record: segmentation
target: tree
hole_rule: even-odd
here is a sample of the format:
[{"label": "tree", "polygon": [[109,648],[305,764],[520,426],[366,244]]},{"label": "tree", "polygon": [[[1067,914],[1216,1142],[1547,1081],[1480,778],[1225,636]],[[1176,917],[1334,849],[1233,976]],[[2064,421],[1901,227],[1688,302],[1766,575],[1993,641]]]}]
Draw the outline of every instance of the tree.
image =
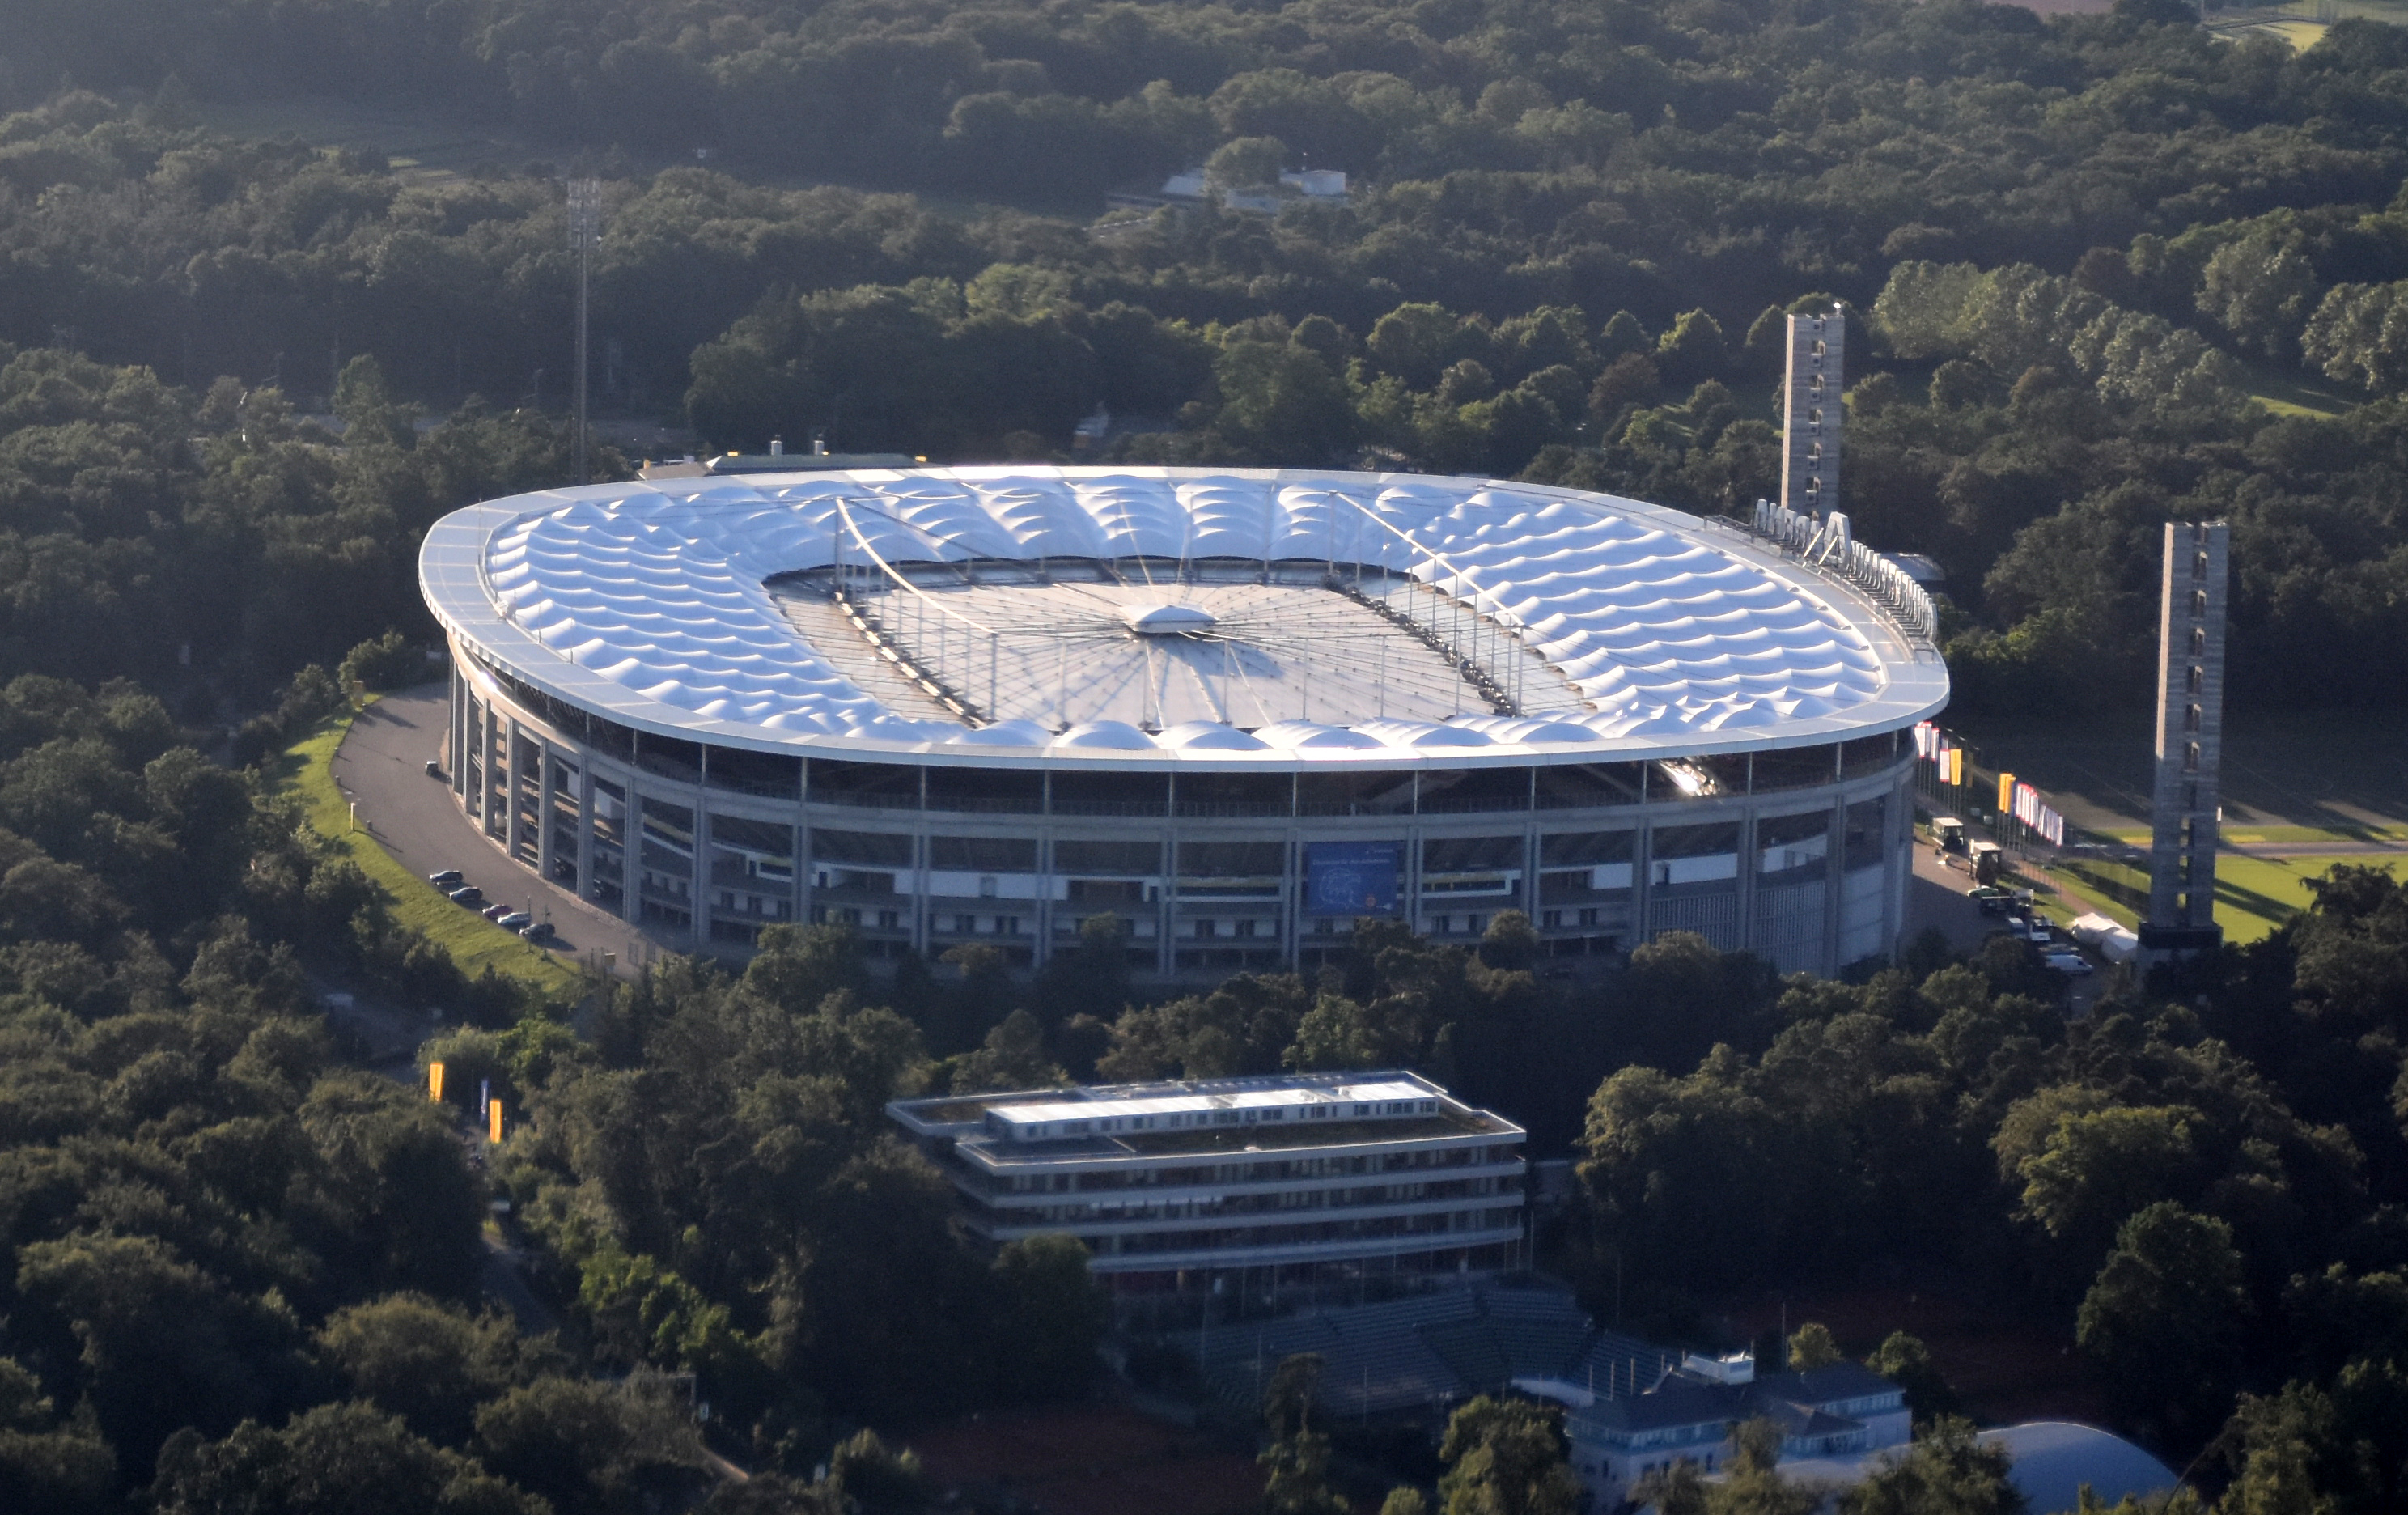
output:
[{"label": "tree", "polygon": [[13,1360],[0,1356],[0,1508],[69,1515],[97,1514],[110,1506],[117,1466],[112,1453],[87,1412],[62,1425],[53,1420],[53,1404],[33,1374]]},{"label": "tree", "polygon": [[1985,1445],[1976,1439],[1971,1421],[1947,1416],[1921,1429],[1906,1454],[1879,1464],[1863,1481],[1840,1498],[1842,1515],[2024,1515],[2028,1500],[2009,1479],[2010,1458],[2002,1447]]},{"label": "tree", "polygon": [[1066,1397],[1082,1391],[1095,1376],[1096,1348],[1109,1322],[1110,1302],[1090,1273],[1088,1247],[1073,1236],[1055,1234],[1014,1239],[999,1250],[993,1268],[997,1288],[995,1358],[1003,1396],[1012,1404]]},{"label": "tree", "polygon": [[1579,1506],[1580,1487],[1566,1460],[1561,1407],[1526,1399],[1498,1399],[1482,1394],[1457,1409],[1451,1418],[1439,1452],[1448,1467],[1438,1487],[1444,1515],[1570,1515]]},{"label": "tree", "polygon": [[1045,1057],[1042,1025],[1025,1008],[1016,1008],[988,1033],[982,1046],[959,1059],[953,1086],[957,1092],[1057,1087],[1069,1082],[1067,1074]]},{"label": "tree", "polygon": [[1845,1360],[1829,1330],[1819,1322],[1807,1321],[1792,1334],[1787,1344],[1787,1364],[1792,1372],[1807,1372]]},{"label": "tree", "polygon": [[1778,1426],[1769,1420],[1757,1419],[1740,1423],[1732,1432],[1733,1449],[1726,1479],[1707,1491],[1704,1506],[1705,1515],[1808,1515],[1822,1504],[1822,1491],[1787,1482],[1777,1472],[1783,1436]]},{"label": "tree", "polygon": [[365,1404],[322,1405],[294,1417],[280,1431],[246,1420],[222,1440],[211,1442],[186,1429],[161,1450],[154,1495],[160,1515],[537,1515],[547,1507],[465,1457],[411,1436],[398,1416],[384,1416]]},{"label": "tree", "polygon": [[1700,309],[1682,313],[1659,339],[1654,357],[1656,367],[1675,388],[1698,384],[1721,372],[1728,357],[1722,328],[1711,314]]},{"label": "tree", "polygon": [[1631,1500],[1643,1507],[1651,1507],[1661,1515],[1708,1515],[1710,1492],[1698,1464],[1684,1456],[1648,1470],[1630,1490]]},{"label": "tree", "polygon": [[1318,1353],[1304,1353],[1283,1359],[1265,1390],[1263,1409],[1272,1440],[1256,1461],[1267,1470],[1265,1507],[1269,1515],[1345,1515],[1352,1506],[1327,1485],[1328,1436],[1311,1428],[1311,1411],[1324,1361]]},{"label": "tree", "polygon": [[700,1441],[678,1400],[638,1376],[618,1385],[552,1375],[514,1389],[477,1409],[475,1445],[484,1464],[564,1510],[626,1508],[637,1504],[644,1488],[684,1482],[702,1462]]},{"label": "tree", "polygon": [[2077,1344],[2100,1365],[2116,1400],[2134,1420],[2172,1432],[2200,1427],[2220,1414],[2238,1366],[2242,1327],[2248,1311],[2241,1261],[2229,1225],[2217,1219],[2197,1215],[2168,1200],[2135,1212],[2117,1232],[2115,1244],[2077,1314]]},{"label": "tree", "polygon": [[2148,1203],[2186,1192],[2197,1157],[2193,1133],[2198,1113],[2184,1107],[2154,1106],[2140,1108],[2114,1108],[2059,1115],[2040,1151],[2019,1164],[2023,1186],[2021,1213],[2038,1221],[2050,1236],[2068,1244],[2078,1259],[2097,1255],[2125,1219]]},{"label": "tree", "polygon": [[1287,154],[1286,147],[1275,137],[1237,137],[1216,149],[1205,164],[1206,183],[1221,191],[1245,191],[1278,185]]},{"label": "tree", "polygon": [[339,1372],[353,1393],[404,1418],[414,1433],[442,1444],[464,1443],[472,1430],[477,1405],[523,1380],[526,1350],[508,1319],[491,1312],[480,1318],[418,1293],[396,1293],[345,1308],[331,1315],[313,1338],[320,1354]]},{"label": "tree", "polygon": [[1894,1331],[1865,1361],[1867,1367],[1902,1387],[1913,1420],[1921,1424],[1955,1410],[1957,1398],[1931,1359],[1927,1346],[1918,1338],[1902,1331]]}]

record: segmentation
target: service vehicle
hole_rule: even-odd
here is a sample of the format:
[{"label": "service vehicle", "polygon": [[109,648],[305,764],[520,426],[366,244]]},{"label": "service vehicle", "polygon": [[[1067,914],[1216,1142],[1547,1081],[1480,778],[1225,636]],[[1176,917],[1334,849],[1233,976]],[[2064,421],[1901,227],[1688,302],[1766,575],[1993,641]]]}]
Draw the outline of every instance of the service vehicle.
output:
[{"label": "service vehicle", "polygon": [[2077,953],[2062,949],[2044,953],[2042,960],[2044,967],[2073,976],[2088,975],[2094,972],[2093,964]]},{"label": "service vehicle", "polygon": [[2004,872],[2004,853],[1998,843],[1985,841],[1974,841],[1968,844],[1967,850],[1973,863],[1977,884],[1995,884]]}]

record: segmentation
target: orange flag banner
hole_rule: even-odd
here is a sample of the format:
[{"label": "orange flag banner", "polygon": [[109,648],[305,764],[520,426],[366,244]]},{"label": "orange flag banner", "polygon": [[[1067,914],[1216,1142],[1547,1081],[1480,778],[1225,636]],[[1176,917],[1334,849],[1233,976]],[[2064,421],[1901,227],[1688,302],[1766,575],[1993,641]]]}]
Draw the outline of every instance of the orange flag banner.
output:
[{"label": "orange flag banner", "polygon": [[441,1061],[432,1061],[428,1066],[428,1077],[429,1098],[431,1102],[440,1102],[443,1097],[445,1068]]},{"label": "orange flag banner", "polygon": [[495,1099],[490,1103],[489,1117],[489,1141],[495,1143],[501,1141],[503,1133],[503,1101]]}]

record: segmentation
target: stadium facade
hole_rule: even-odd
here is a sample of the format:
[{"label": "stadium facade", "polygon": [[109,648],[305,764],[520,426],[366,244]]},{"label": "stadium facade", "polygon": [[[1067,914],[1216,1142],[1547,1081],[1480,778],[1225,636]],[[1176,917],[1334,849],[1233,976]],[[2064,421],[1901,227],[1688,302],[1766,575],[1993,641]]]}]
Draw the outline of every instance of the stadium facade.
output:
[{"label": "stadium facade", "polygon": [[1436,939],[1476,942],[1500,910],[1526,911],[1551,958],[1608,956],[1675,929],[1824,974],[1895,948],[1910,868],[1909,729],[1946,702],[1930,604],[1906,577],[1822,524],[1763,505],[1751,527],[1582,491],[1473,479],[1270,470],[1011,468],[867,469],[588,486],[510,498],[444,517],[422,549],[422,586],[454,654],[446,769],[457,799],[498,850],[552,882],[677,944],[739,953],[777,921],[845,920],[882,956],[983,943],[1034,965],[1110,912],[1140,973],[1167,979],[1321,961],[1363,917],[1398,919]]}]

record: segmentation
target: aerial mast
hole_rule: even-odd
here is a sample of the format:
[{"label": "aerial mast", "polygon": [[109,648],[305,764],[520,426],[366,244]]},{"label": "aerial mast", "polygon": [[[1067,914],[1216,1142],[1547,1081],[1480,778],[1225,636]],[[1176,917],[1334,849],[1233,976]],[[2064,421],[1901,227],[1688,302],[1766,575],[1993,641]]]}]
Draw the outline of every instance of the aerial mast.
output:
[{"label": "aerial mast", "polygon": [[574,431],[572,452],[572,483],[582,484],[590,481],[588,406],[589,334],[589,293],[591,252],[598,238],[600,221],[600,188],[598,179],[583,178],[569,180],[567,188],[568,229],[576,263],[574,402]]}]

